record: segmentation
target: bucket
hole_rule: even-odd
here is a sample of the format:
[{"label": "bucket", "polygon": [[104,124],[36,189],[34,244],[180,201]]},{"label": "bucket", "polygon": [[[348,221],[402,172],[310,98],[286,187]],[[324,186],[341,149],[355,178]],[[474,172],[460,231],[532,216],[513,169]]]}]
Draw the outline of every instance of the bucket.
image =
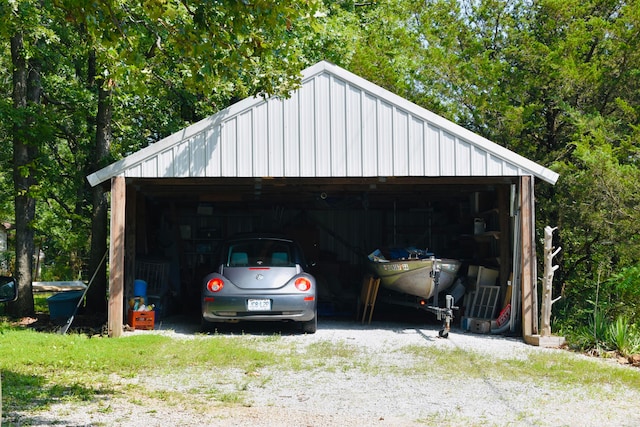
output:
[{"label": "bucket", "polygon": [[147,294],[147,282],[143,280],[138,279],[134,281],[134,297],[142,297],[146,298]]},{"label": "bucket", "polygon": [[83,291],[71,291],[67,292],[61,292],[47,298],[47,301],[51,320],[66,319],[73,315],[78,304],[83,295]]}]

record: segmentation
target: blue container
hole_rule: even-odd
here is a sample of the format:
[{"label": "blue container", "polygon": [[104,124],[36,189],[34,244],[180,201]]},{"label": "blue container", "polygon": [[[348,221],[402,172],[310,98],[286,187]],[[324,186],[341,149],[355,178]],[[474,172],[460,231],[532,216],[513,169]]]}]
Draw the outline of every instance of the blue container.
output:
[{"label": "blue container", "polygon": [[138,279],[134,281],[134,297],[142,297],[146,299],[147,293],[147,282],[143,280]]},{"label": "blue container", "polygon": [[69,291],[55,294],[47,299],[50,317],[51,320],[62,319],[67,319],[72,316],[83,294],[83,291]]}]

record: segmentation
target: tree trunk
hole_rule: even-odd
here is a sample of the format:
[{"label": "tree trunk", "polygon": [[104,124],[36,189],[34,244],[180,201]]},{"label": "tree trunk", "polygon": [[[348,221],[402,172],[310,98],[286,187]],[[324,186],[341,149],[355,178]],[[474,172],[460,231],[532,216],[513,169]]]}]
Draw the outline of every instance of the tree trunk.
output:
[{"label": "tree trunk", "polygon": [[34,248],[34,231],[31,225],[35,217],[35,199],[30,195],[31,187],[36,184],[33,166],[37,153],[37,148],[29,138],[30,132],[29,128],[33,122],[33,118],[28,114],[27,109],[29,103],[38,103],[40,96],[40,78],[37,66],[28,71],[22,33],[17,33],[11,39],[11,51],[13,70],[13,106],[18,113],[13,126],[13,159],[14,167],[13,171],[15,198],[16,239],[15,245],[16,255],[14,274],[19,294],[16,301],[8,305],[8,313],[13,316],[30,316],[34,314],[34,305],[32,287],[32,272]]},{"label": "tree trunk", "polygon": [[[108,226],[108,208],[107,193],[102,186],[98,185],[92,189],[93,203],[91,245],[89,269],[91,276],[96,272],[94,281],[87,292],[87,303],[86,308],[87,312],[107,314],[107,276],[106,262],[100,263],[107,249]],[[96,119],[96,146],[93,166],[95,170],[103,166],[109,154],[112,136],[111,129],[112,108],[110,99],[111,95],[111,90],[108,83],[98,88],[98,109]]]}]

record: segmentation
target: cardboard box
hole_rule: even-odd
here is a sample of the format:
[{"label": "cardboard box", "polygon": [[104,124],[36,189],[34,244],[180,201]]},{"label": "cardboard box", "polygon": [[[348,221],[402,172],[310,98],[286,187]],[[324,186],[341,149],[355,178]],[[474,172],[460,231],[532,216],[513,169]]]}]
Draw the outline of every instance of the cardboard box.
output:
[{"label": "cardboard box", "polygon": [[490,333],[491,329],[491,321],[486,319],[470,319],[469,330],[474,333],[485,334]]},{"label": "cardboard box", "polygon": [[155,321],[155,311],[138,311],[128,310],[128,321],[130,326],[135,329],[148,330],[153,330]]}]

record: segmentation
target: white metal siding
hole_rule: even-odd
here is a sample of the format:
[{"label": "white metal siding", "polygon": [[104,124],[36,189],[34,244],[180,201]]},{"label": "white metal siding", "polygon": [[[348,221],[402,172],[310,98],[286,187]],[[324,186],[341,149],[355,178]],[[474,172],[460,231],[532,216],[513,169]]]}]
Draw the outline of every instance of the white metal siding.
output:
[{"label": "white metal siding", "polygon": [[300,92],[300,107],[298,111],[300,116],[298,120],[300,137],[299,138],[300,157],[299,161],[301,168],[298,176],[311,177],[315,176],[316,136],[316,122],[315,99],[317,95],[316,82],[318,81],[314,79],[304,84]]},{"label": "white metal siding", "polygon": [[455,174],[457,176],[471,176],[471,151],[472,147],[468,142],[458,139],[457,141],[455,153],[455,167],[456,165]]},{"label": "white metal siding", "polygon": [[206,161],[205,168],[201,177],[207,176],[214,177],[219,175],[221,160],[221,150],[219,149],[221,137],[221,128],[217,126],[215,127],[209,128],[205,131],[204,140],[206,147],[205,151]]},{"label": "white metal siding", "polygon": [[251,124],[252,136],[251,136],[253,156],[253,169],[252,174],[259,176],[269,176],[269,166],[270,162],[269,155],[269,130],[270,124],[267,103],[256,106]]},{"label": "white metal siding", "polygon": [[285,162],[284,155],[284,148],[285,144],[283,120],[283,103],[269,103],[268,113],[268,117],[265,124],[267,128],[265,132],[268,137],[268,148],[266,157],[268,162],[268,172],[264,175],[269,176],[283,176],[285,173],[284,166]]},{"label": "white metal siding", "polygon": [[410,117],[410,126],[408,138],[408,158],[409,166],[408,175],[413,176],[421,176],[425,174],[425,169],[426,165],[424,160],[425,156],[425,148],[428,142],[425,133],[425,126],[424,122],[413,117]]},{"label": "white metal siding", "polygon": [[393,132],[392,137],[393,144],[392,149],[392,157],[393,163],[392,176],[405,176],[409,175],[409,158],[411,154],[409,147],[409,140],[408,140],[410,132],[409,117],[408,113],[402,110],[394,109],[394,119],[392,125]]},{"label": "white metal siding", "polygon": [[331,130],[331,101],[330,80],[329,75],[322,75],[317,78],[314,104],[316,111],[314,123],[315,123],[315,174],[312,176],[331,176]]},{"label": "white metal siding", "polygon": [[424,145],[424,153],[425,175],[428,176],[441,176],[442,172],[440,168],[440,129],[428,123],[427,128],[427,133]]},{"label": "white metal siding", "polygon": [[345,115],[346,139],[346,167],[345,176],[363,176],[363,163],[364,159],[362,147],[363,145],[363,132],[362,125],[363,121],[362,104],[362,92],[356,88],[349,85],[345,94],[346,100],[346,111]]},{"label": "white metal siding", "polygon": [[288,98],[247,99],[144,149],[89,176],[92,185],[120,174],[130,177],[343,177],[407,176],[505,176],[536,175],[554,184],[557,174],[489,141],[338,67],[322,62],[311,68],[303,80],[301,87]]},{"label": "white metal siding", "polygon": [[300,139],[299,135],[300,129],[299,117],[300,103],[300,95],[297,91],[287,102],[283,104],[283,126],[284,148],[284,164],[282,167],[285,176],[295,177],[300,175]]},{"label": "white metal siding", "polygon": [[438,142],[440,157],[439,156],[440,176],[455,176],[456,164],[457,160],[456,155],[456,137],[442,130],[438,134],[439,140]]},{"label": "white metal siding", "polygon": [[329,108],[330,120],[330,139],[331,143],[330,164],[330,168],[329,173],[333,176],[345,176],[347,172],[346,170],[347,154],[347,125],[346,121],[347,115],[346,109],[347,99],[347,85],[344,81],[332,79],[331,96],[332,102]]},{"label": "white metal siding", "polygon": [[378,100],[378,125],[377,129],[378,135],[376,148],[368,144],[365,149],[377,148],[378,154],[378,166],[377,171],[372,172],[374,176],[393,176],[393,147],[394,143],[393,126],[393,107],[391,104]]},{"label": "white metal siding", "polygon": [[377,136],[378,136],[377,127],[377,99],[370,94],[364,93],[362,96],[363,108],[361,128],[363,132],[362,145],[362,176],[377,176],[378,143]]},{"label": "white metal siding", "polygon": [[237,157],[235,160],[237,167],[236,176],[247,177],[254,176],[254,162],[255,147],[253,138],[254,136],[253,130],[254,120],[253,108],[238,116],[237,121],[236,137],[235,144],[237,148]]}]

